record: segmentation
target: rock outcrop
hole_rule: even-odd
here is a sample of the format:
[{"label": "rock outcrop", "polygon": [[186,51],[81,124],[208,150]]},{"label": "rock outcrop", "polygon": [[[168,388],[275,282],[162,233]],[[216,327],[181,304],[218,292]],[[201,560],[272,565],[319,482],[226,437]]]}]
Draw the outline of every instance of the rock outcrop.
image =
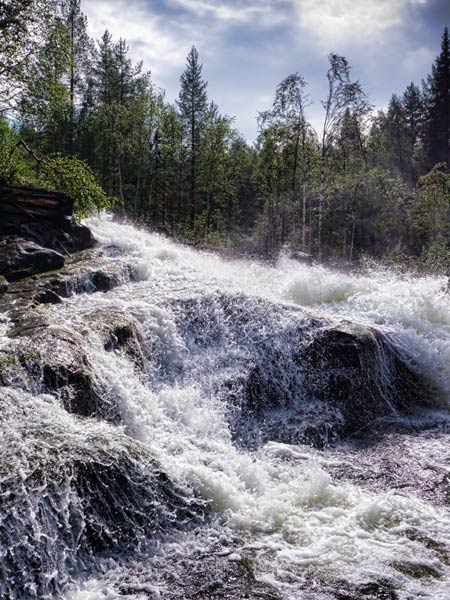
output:
[{"label": "rock outcrop", "polygon": [[63,268],[65,260],[62,255],[54,250],[40,246],[34,242],[18,238],[13,240],[3,240],[0,244],[0,275],[4,276],[10,282],[25,278],[35,274],[56,270]]},{"label": "rock outcrop", "polygon": [[[0,357],[0,384],[27,390],[34,393],[53,393],[60,401],[62,406],[70,413],[86,417],[96,417],[111,422],[120,422],[119,408],[103,392],[96,381],[95,374],[85,349],[83,337],[68,330],[48,323],[43,316],[29,316],[16,324],[10,332],[11,341],[2,351]],[[117,311],[111,313],[107,311],[86,316],[86,323],[102,341],[105,350],[123,353],[131,360],[140,371],[144,368],[144,358],[140,345],[140,339],[136,321],[131,317]]]},{"label": "rock outcrop", "polygon": [[95,241],[89,229],[70,220],[73,210],[72,200],[63,194],[41,190],[0,186],[0,274],[10,281],[22,279],[31,275],[61,268],[67,255],[93,246]]},{"label": "rock outcrop", "polygon": [[413,411],[420,407],[431,406],[435,394],[414,365],[400,353],[386,335],[372,328],[357,326],[344,322],[339,324],[323,324],[306,332],[303,328],[299,328],[297,341],[287,347],[290,357],[278,354],[270,346],[266,347],[266,367],[260,363],[251,366],[241,382],[241,399],[232,410],[232,425],[236,439],[245,446],[254,446],[270,441],[311,444],[319,448],[357,432],[379,418]]}]

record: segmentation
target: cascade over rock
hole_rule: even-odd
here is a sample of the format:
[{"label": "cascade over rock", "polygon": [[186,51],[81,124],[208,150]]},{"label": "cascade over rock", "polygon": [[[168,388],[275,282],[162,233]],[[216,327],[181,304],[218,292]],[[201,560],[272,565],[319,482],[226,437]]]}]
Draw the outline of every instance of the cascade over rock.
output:
[{"label": "cascade over rock", "polygon": [[216,376],[216,391],[227,405],[231,429],[237,443],[245,447],[256,447],[269,441],[312,444],[319,447],[355,432],[377,418],[429,405],[435,395],[412,362],[400,354],[386,335],[375,329],[346,322],[332,323],[300,310],[238,296],[216,295],[181,303],[176,307],[181,335],[193,355],[208,352],[213,356],[226,348],[226,358],[220,353],[221,369]]},{"label": "cascade over rock", "polygon": [[[12,333],[12,341],[0,357],[0,382],[4,385],[19,386],[33,392],[54,392],[68,412],[88,417],[100,417],[108,421],[120,420],[119,412],[112,399],[105,396],[95,380],[95,373],[87,355],[83,342],[83,336],[67,330],[49,325],[43,318],[28,318],[16,324]],[[87,324],[101,336],[105,350],[122,352],[135,362],[137,368],[143,369],[144,359],[139,343],[137,324],[134,319],[119,312],[102,314],[97,312],[87,317]]]},{"label": "cascade over rock", "polygon": [[191,521],[203,511],[203,503],[189,497],[172,483],[146,448],[118,431],[98,422],[77,419],[68,415],[48,397],[43,397],[37,404],[32,397],[4,388],[0,402],[0,423],[3,447],[0,459],[0,495],[3,501],[0,516],[0,596],[17,600],[41,600],[58,597],[72,570],[87,567],[94,556],[108,549],[138,552],[148,538],[170,527]]}]

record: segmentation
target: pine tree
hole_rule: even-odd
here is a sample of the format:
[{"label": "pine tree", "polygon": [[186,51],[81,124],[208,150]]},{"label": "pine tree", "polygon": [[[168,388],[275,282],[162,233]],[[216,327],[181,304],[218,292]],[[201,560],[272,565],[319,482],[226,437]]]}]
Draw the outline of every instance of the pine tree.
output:
[{"label": "pine tree", "polygon": [[77,96],[80,97],[83,90],[87,83],[89,74],[92,68],[92,63],[95,51],[94,45],[87,32],[87,17],[81,12],[80,0],[65,0],[62,5],[62,13],[68,33],[69,43],[69,71],[68,75],[69,85],[69,109],[68,140],[67,147],[69,154],[73,154],[74,150],[75,126],[76,106]]},{"label": "pine tree", "polygon": [[45,33],[45,42],[36,54],[28,68],[28,82],[21,96],[19,107],[22,135],[42,152],[64,152],[64,135],[66,128],[69,103],[68,89],[66,85],[66,77],[69,66],[69,40],[63,19],[57,14],[54,19],[48,21]]},{"label": "pine tree", "polygon": [[425,140],[430,166],[440,162],[445,162],[450,166],[450,44],[448,28],[446,26],[442,35],[441,52],[436,59],[426,85],[427,113],[426,136]]},{"label": "pine tree", "polygon": [[406,121],[409,127],[413,145],[417,145],[421,138],[423,132],[424,114],[424,110],[423,97],[418,87],[412,81],[404,92],[402,100],[403,108]]},{"label": "pine tree", "polygon": [[190,163],[189,185],[190,191],[190,224],[192,231],[195,228],[197,185],[198,168],[197,161],[202,132],[207,108],[207,94],[206,92],[207,84],[202,77],[202,66],[199,62],[198,53],[194,45],[187,57],[187,61],[186,68],[181,77],[181,88],[178,101],[177,103],[186,133],[189,139]]},{"label": "pine tree", "polygon": [[30,78],[29,70],[42,44],[45,43],[48,26],[53,18],[53,8],[51,0],[8,0],[0,2],[0,114],[12,113],[17,107],[17,103],[26,88]]}]

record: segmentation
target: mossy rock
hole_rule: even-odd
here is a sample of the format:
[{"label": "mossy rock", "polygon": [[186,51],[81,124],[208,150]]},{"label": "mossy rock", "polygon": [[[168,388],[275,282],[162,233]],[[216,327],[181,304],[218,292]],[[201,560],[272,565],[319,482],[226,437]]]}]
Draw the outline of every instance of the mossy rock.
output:
[{"label": "mossy rock", "polygon": [[7,292],[9,287],[9,283],[3,275],[0,275],[0,297],[1,297]]},{"label": "mossy rock", "polygon": [[[102,390],[97,382],[87,354],[84,333],[78,333],[56,326],[49,326],[45,318],[37,313],[27,318],[17,321],[10,331],[11,342],[0,354],[0,384],[23,388],[31,392],[50,392],[57,396],[66,410],[72,413],[87,417],[98,417],[115,423],[120,420],[119,409]],[[103,311],[85,315],[86,326],[101,338],[105,351],[124,353],[141,372],[144,368],[144,356],[142,351],[138,323],[133,317],[120,311]]]},{"label": "mossy rock", "polygon": [[405,561],[397,561],[392,563],[392,567],[403,574],[415,579],[432,578],[439,578],[443,575],[440,571],[433,566],[429,564]]}]

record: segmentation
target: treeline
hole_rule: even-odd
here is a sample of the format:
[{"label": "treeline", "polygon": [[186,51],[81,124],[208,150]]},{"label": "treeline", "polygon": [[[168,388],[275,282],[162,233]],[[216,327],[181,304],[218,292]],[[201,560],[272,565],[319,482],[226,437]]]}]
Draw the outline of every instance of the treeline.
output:
[{"label": "treeline", "polygon": [[[330,54],[321,131],[316,132],[308,121],[309,95],[306,81],[297,73],[289,75],[276,87],[273,105],[258,115],[258,141],[250,146],[234,127],[233,118],[223,114],[208,95],[197,50],[192,46],[181,78],[178,101],[170,103],[140,63],[132,63],[126,40],[114,40],[107,31],[97,43],[90,39],[79,0],[16,0],[2,3],[0,19],[0,110],[4,120],[0,127],[0,173],[6,180],[48,180],[51,173],[53,185],[67,186],[68,179],[76,193],[89,183],[82,205],[102,206],[115,197],[115,210],[184,239],[211,244],[239,244],[273,254],[285,246],[322,258],[334,257],[351,261],[366,253],[377,257],[408,255],[430,262],[449,260],[450,206],[450,55],[448,29],[444,30],[440,52],[421,88],[412,83],[401,97],[393,96],[386,111],[375,113],[360,83],[354,80],[346,58]],[[93,176],[105,192],[101,198],[92,183]]]}]

